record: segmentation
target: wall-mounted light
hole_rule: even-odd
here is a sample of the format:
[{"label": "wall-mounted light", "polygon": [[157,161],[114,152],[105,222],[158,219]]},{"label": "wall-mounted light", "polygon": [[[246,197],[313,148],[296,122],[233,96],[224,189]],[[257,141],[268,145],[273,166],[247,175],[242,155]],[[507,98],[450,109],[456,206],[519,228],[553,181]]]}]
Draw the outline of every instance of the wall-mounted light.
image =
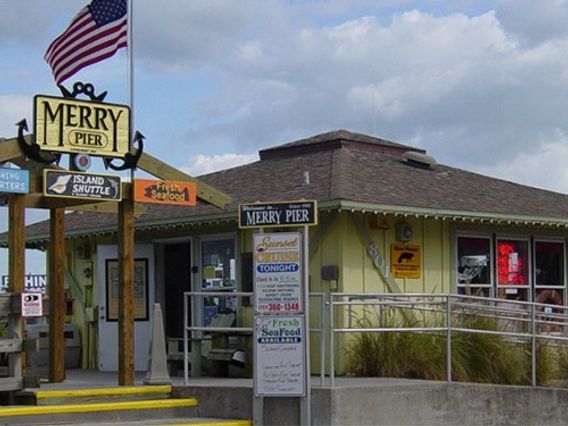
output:
[{"label": "wall-mounted light", "polygon": [[412,240],[413,232],[411,227],[408,223],[404,222],[398,222],[396,225],[395,230],[396,240],[400,242],[408,242]]},{"label": "wall-mounted light", "polygon": [[337,291],[338,289],[339,269],[338,265],[325,265],[321,267],[321,280],[324,281],[329,282],[330,291]]}]

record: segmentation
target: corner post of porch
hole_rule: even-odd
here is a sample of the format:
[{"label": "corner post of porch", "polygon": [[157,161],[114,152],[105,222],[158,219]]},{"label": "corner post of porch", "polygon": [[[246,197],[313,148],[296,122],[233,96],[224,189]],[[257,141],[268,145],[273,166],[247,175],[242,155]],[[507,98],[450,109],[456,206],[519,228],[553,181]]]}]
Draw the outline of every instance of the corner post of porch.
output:
[{"label": "corner post of porch", "polygon": [[48,283],[49,303],[50,308],[49,313],[49,382],[56,383],[62,382],[65,378],[65,345],[64,332],[65,310],[64,269],[65,256],[64,223],[64,208],[54,208],[50,210],[50,231],[49,254],[49,279]]},{"label": "corner post of porch", "polygon": [[123,199],[119,204],[119,292],[118,339],[119,349],[118,353],[119,379],[119,385],[124,386],[132,385],[134,382],[134,321],[133,308],[134,286],[134,203],[131,183],[124,185],[124,195]]}]

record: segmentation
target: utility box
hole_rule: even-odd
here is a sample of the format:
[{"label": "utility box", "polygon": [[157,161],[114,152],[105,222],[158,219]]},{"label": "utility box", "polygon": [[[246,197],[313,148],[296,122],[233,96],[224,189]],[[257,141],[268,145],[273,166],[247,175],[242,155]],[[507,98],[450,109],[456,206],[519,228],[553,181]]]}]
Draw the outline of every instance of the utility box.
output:
[{"label": "utility box", "polygon": [[[49,328],[47,324],[26,324],[27,338],[34,338],[39,340],[39,350],[35,352],[30,352],[27,357],[27,365],[34,367],[42,367],[48,365],[49,357]],[[77,327],[72,324],[64,324],[64,330],[65,348],[64,352],[65,362],[65,368],[78,368],[80,365],[80,358],[81,342]]]}]

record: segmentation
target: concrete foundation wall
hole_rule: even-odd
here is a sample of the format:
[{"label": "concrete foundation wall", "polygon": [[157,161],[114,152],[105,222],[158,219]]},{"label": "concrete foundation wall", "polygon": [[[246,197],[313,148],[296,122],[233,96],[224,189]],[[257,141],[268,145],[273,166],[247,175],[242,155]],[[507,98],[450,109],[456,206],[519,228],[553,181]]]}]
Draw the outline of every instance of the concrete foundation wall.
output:
[{"label": "concrete foundation wall", "polygon": [[[474,425],[508,425],[512,424],[535,425],[566,425],[568,421],[568,390],[475,384],[464,384],[407,380],[370,379],[368,384],[355,378],[352,385],[344,384],[332,390],[328,388],[312,388],[312,424],[317,425]],[[199,415],[212,417],[252,419],[252,405],[253,391],[251,387],[191,386],[176,388],[176,395],[196,397],[199,402]],[[287,398],[268,398],[264,404],[264,425],[296,425],[299,421],[299,400]]]}]

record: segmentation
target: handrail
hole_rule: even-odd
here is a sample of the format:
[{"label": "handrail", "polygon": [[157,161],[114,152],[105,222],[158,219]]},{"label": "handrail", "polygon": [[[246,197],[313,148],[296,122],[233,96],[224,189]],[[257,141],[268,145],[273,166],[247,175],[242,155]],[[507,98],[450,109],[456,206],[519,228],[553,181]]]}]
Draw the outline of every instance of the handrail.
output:
[{"label": "handrail", "polygon": [[[200,306],[199,301],[206,297],[226,297],[249,298],[255,297],[253,292],[246,292],[232,291],[227,287],[227,291],[195,291],[183,293],[184,315],[184,323],[183,327],[184,333],[183,339],[184,361],[184,381],[187,386],[189,381],[190,341],[199,345],[203,337],[202,333],[244,333],[252,335],[254,331],[252,327],[223,327],[207,325],[195,325],[190,322],[189,313],[189,307]],[[319,324],[311,324],[308,317],[309,332],[319,334],[321,339],[320,343],[320,386],[323,386],[325,375],[325,346],[326,342],[325,333],[326,316],[319,314]],[[324,293],[313,292],[309,294],[310,298],[318,298],[320,314],[324,312],[326,304]],[[197,355],[193,357],[194,368],[198,368],[199,362],[196,362]]]},{"label": "handrail", "polygon": [[[335,387],[334,336],[339,334],[362,333],[388,333],[392,332],[417,333],[447,333],[447,381],[452,382],[451,372],[452,333],[464,333],[498,335],[511,339],[528,339],[531,343],[531,384],[536,387],[537,343],[538,339],[560,342],[568,342],[568,307],[549,304],[446,293],[377,293],[373,294],[363,293],[329,293],[329,311],[328,315],[331,332],[329,349],[331,362],[330,371],[330,385]],[[391,309],[403,312],[407,311],[429,313],[445,318],[444,325],[412,324],[407,327],[364,326],[360,327],[354,326],[353,319],[357,313],[368,312],[369,307],[374,307],[378,312],[379,324],[383,324],[383,317],[386,310]],[[503,323],[504,329],[492,330],[469,328],[454,322],[452,318],[465,317],[477,314]],[[346,315],[346,326],[338,327],[335,321],[336,315],[339,315],[342,308],[347,309],[340,315]]]}]

